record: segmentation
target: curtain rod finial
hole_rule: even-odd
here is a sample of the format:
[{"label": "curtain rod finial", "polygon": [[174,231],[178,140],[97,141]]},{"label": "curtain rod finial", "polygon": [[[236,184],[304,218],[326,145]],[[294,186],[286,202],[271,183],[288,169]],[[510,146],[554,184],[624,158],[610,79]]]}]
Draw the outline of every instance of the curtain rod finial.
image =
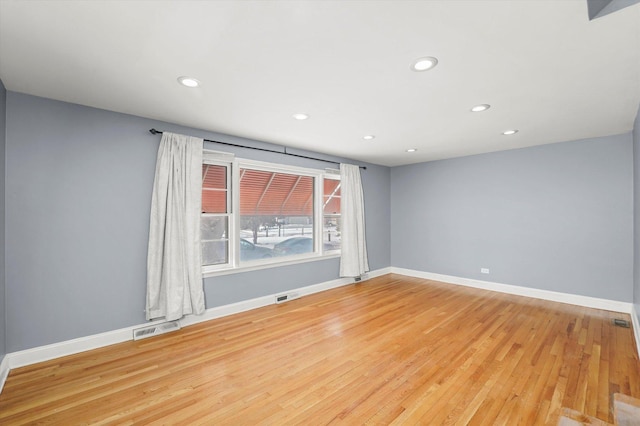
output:
[{"label": "curtain rod finial", "polygon": [[154,128],[153,128],[149,130],[150,133],[155,135],[158,134],[162,134],[162,132],[157,130]]}]

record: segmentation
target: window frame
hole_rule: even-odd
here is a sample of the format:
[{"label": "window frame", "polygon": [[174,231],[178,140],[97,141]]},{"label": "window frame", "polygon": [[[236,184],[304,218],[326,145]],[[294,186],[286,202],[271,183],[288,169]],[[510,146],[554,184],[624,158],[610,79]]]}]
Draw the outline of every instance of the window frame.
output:
[{"label": "window frame", "polygon": [[[322,244],[323,250],[324,250],[324,225],[326,216],[334,216],[332,215],[325,215],[324,210],[324,180],[336,180],[341,182],[341,178],[339,170],[331,170],[327,169],[323,175],[322,187],[321,192],[322,192],[321,209],[320,207],[322,221],[321,226]],[[342,201],[342,195],[340,195],[340,212],[338,216],[338,221],[340,224],[340,229],[342,229]],[[339,249],[329,250],[324,251],[326,253],[341,253],[341,244]]]},{"label": "window frame", "polygon": [[[228,154],[209,150],[205,150],[206,154],[203,159],[203,164],[227,165],[230,178],[227,182],[227,193],[231,200],[229,207],[229,250],[228,263],[202,266],[203,277],[208,277],[296,264],[338,257],[340,256],[342,250],[324,250],[323,239],[323,195],[325,178],[340,180],[340,176],[335,174],[335,170],[317,169],[232,157]],[[241,229],[240,210],[240,171],[244,168],[262,171],[314,177],[313,192],[313,252],[266,259],[259,259],[240,262],[240,233]]]},{"label": "window frame", "polygon": [[[209,165],[226,167],[226,199],[227,213],[209,213],[201,212],[201,218],[206,216],[213,217],[227,217],[227,262],[218,264],[202,265],[203,274],[206,269],[223,269],[228,268],[232,261],[233,246],[237,244],[235,240],[232,236],[233,228],[235,220],[233,212],[233,201],[234,197],[231,190],[230,185],[233,174],[233,162],[228,154],[205,150],[208,155],[203,156],[202,165]],[[202,235],[200,235],[200,245],[202,250]]]}]

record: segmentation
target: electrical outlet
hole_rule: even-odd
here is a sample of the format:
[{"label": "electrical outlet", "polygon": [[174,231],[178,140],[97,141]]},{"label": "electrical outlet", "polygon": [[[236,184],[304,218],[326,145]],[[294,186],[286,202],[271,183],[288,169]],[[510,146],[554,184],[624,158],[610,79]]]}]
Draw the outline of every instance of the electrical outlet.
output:
[{"label": "electrical outlet", "polygon": [[482,268],[481,267],[480,272],[484,274],[489,274],[490,272],[491,271],[487,268]]}]

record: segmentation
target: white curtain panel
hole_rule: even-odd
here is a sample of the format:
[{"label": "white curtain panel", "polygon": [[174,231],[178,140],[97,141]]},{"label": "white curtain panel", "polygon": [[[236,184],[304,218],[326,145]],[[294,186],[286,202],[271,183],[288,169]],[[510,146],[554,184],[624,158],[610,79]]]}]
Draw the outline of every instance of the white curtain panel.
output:
[{"label": "white curtain panel", "polygon": [[340,277],[357,277],[369,271],[365,232],[365,221],[364,198],[359,167],[354,165],[340,164],[341,184],[341,248]]},{"label": "white curtain panel", "polygon": [[164,132],[160,144],[158,152],[151,207],[147,270],[147,291],[146,314],[147,320],[164,317],[168,320],[176,320],[187,314],[202,314],[205,308],[201,266],[200,225],[201,206],[203,139]]}]

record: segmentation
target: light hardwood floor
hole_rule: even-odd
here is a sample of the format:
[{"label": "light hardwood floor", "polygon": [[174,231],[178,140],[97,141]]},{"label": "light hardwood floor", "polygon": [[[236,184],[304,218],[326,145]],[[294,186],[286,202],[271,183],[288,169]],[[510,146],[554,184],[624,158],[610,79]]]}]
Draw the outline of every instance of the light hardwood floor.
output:
[{"label": "light hardwood floor", "polygon": [[11,371],[0,399],[0,424],[143,424],[270,425],[375,424],[481,424],[486,425],[555,424],[560,407],[568,407],[611,422],[612,393],[619,392],[640,398],[640,367],[631,329],[612,326],[612,318],[630,319],[628,315],[502,294],[391,274],[362,283],[188,327],[178,332],[135,342],[128,342]]}]

